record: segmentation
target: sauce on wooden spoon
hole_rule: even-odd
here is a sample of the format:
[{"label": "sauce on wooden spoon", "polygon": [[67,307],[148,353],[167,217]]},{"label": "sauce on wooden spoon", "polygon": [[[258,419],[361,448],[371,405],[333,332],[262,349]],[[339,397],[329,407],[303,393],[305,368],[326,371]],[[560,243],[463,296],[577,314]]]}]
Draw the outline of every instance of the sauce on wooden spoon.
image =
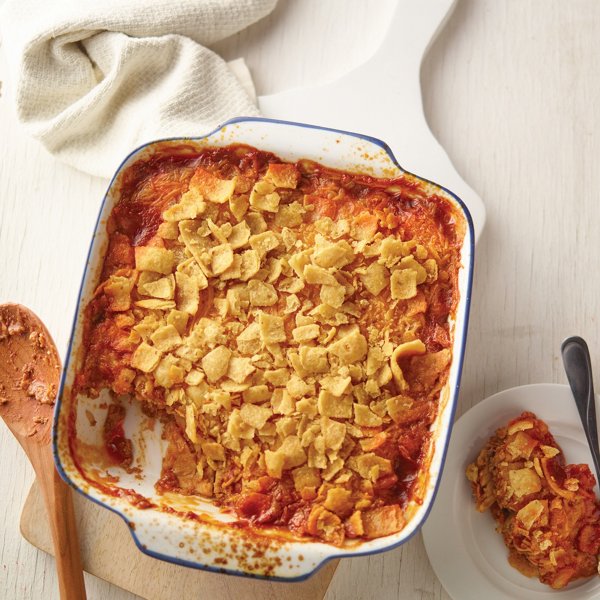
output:
[{"label": "sauce on wooden spoon", "polygon": [[60,361],[55,345],[43,324],[28,310],[18,305],[0,305],[0,414],[15,435],[31,437],[40,444],[49,444],[51,436],[52,413],[58,389],[61,367]]}]

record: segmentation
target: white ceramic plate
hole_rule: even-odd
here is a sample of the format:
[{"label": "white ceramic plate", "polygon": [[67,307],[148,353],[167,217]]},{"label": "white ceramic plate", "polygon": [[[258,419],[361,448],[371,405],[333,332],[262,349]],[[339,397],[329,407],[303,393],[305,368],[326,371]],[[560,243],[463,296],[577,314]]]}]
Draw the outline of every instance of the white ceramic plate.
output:
[{"label": "white ceramic plate", "polygon": [[448,594],[455,600],[542,600],[552,598],[558,600],[584,600],[600,598],[600,577],[576,581],[558,592],[532,578],[528,578],[508,564],[508,552],[500,535],[495,530],[495,523],[489,511],[483,514],[476,511],[471,495],[471,488],[465,476],[465,468],[477,455],[481,448],[496,429],[502,426],[525,410],[531,411],[548,424],[551,432],[563,450],[568,463],[593,463],[575,404],[569,386],[556,384],[533,384],[503,391],[482,401],[462,416],[454,426],[442,479],[434,506],[422,531],[426,549],[433,568]]}]

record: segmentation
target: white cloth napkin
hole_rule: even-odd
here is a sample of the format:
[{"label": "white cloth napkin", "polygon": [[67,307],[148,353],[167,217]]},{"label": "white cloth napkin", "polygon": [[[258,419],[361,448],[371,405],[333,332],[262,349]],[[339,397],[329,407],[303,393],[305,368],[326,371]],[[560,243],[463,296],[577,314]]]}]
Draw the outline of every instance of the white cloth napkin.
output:
[{"label": "white cloth napkin", "polygon": [[6,0],[0,11],[0,33],[18,117],[32,135],[61,160],[94,175],[110,177],[127,153],[144,142],[164,137],[203,135],[230,117],[257,114],[251,79],[243,61],[237,61],[231,68],[206,46],[235,33],[268,14],[277,0]]}]

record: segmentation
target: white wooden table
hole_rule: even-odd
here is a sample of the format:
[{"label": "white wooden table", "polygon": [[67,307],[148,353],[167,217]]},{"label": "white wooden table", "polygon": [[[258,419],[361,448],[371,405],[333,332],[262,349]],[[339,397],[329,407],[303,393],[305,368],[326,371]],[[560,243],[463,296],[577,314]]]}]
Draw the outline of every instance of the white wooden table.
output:
[{"label": "white wooden table", "polygon": [[[600,300],[600,35],[600,3],[590,0],[462,0],[426,59],[422,73],[425,108],[431,127],[454,161],[458,170],[483,198],[488,210],[488,226],[477,248],[474,295],[459,414],[483,398],[501,389],[531,382],[565,382],[559,355],[560,340],[575,332],[587,337],[596,370],[600,374],[600,333],[597,316]],[[0,97],[0,301],[15,300],[33,308],[49,326],[63,355],[88,242],[106,183],[61,165],[20,132],[5,96]],[[318,81],[325,81],[361,62],[376,48],[392,8],[393,1],[327,0],[282,1],[273,16],[215,47],[227,59],[245,55],[260,94]],[[58,598],[53,560],[24,542],[17,528],[21,507],[33,475],[20,448],[0,423],[0,599]],[[412,599],[448,598],[430,567],[419,536],[404,546],[386,554],[342,561],[328,593],[328,600],[350,600],[370,597]],[[86,579],[90,599],[126,600],[133,596],[92,577]]]}]

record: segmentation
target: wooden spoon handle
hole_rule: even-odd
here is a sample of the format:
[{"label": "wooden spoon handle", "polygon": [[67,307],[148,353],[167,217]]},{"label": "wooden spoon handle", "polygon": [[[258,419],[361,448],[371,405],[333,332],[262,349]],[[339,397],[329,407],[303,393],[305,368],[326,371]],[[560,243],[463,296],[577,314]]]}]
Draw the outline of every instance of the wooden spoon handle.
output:
[{"label": "wooden spoon handle", "polygon": [[45,503],[51,529],[55,554],[61,600],[86,600],[86,595],[71,491],[56,470],[50,448],[37,445],[37,460],[32,460]]}]

